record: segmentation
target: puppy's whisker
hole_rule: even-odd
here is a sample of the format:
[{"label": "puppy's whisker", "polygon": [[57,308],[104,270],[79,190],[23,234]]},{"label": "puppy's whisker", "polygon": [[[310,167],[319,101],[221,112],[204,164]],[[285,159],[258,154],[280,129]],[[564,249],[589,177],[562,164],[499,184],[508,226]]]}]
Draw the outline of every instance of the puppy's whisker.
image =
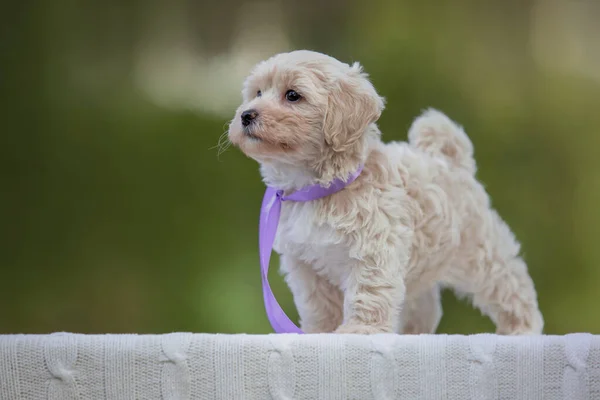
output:
[{"label": "puppy's whisker", "polygon": [[220,136],[216,145],[209,148],[209,150],[212,150],[217,149],[217,157],[220,162],[220,155],[224,153],[231,145],[231,143],[228,136],[228,132],[226,129]]},{"label": "puppy's whisker", "polygon": [[227,133],[224,133],[219,140],[219,146],[217,156],[218,157],[226,151],[228,150],[231,145],[231,143],[228,137]]},{"label": "puppy's whisker", "polygon": [[223,144],[224,139],[224,135],[228,134],[226,133],[228,132],[223,132],[219,137],[218,141],[216,145],[209,148],[208,150],[213,150],[218,148],[220,149]]}]

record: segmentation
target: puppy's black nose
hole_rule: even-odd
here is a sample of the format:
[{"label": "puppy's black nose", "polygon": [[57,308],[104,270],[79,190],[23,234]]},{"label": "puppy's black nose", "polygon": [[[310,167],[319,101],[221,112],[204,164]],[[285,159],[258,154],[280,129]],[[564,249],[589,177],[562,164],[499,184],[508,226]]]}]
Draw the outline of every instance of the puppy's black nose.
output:
[{"label": "puppy's black nose", "polygon": [[247,126],[251,124],[253,120],[257,118],[259,114],[256,110],[252,109],[244,111],[241,115],[242,125]]}]

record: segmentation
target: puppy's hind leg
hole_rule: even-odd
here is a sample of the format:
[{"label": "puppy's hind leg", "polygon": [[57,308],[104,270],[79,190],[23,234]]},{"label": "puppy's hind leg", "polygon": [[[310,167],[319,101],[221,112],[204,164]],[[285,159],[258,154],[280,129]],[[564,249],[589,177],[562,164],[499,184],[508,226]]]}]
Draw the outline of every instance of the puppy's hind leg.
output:
[{"label": "puppy's hind leg", "polygon": [[459,291],[472,295],[473,304],[490,317],[496,325],[496,333],[508,335],[531,334],[541,334],[543,329],[543,318],[538,307],[537,296],[533,281],[529,275],[524,260],[518,255],[520,247],[506,225],[494,214],[494,222],[492,240],[481,244],[474,253],[467,257],[465,264],[455,266],[448,271],[451,275],[447,282]]},{"label": "puppy's hind leg", "polygon": [[402,328],[401,333],[406,334],[432,334],[436,331],[442,315],[442,309],[440,295],[440,289],[437,285],[429,289],[424,291],[414,297],[407,297],[402,308],[401,317]]},{"label": "puppy's hind leg", "polygon": [[488,284],[483,286],[479,292],[474,295],[474,304],[480,308],[488,306],[495,322],[497,334],[511,335],[528,334],[541,334],[543,329],[543,318],[539,310],[536,291],[533,282],[528,273],[525,262],[518,256],[499,263],[505,269],[492,276]]},{"label": "puppy's hind leg", "polygon": [[480,275],[475,278],[467,273],[459,275],[454,270],[452,279],[448,281],[457,291],[471,295],[473,304],[492,319],[496,326],[496,333],[506,335],[533,334],[541,334],[543,327],[543,319],[538,307],[536,292],[533,283],[526,270],[524,261],[518,257],[509,260],[492,262],[484,260],[484,265],[471,264],[466,270],[476,271],[473,275]]}]

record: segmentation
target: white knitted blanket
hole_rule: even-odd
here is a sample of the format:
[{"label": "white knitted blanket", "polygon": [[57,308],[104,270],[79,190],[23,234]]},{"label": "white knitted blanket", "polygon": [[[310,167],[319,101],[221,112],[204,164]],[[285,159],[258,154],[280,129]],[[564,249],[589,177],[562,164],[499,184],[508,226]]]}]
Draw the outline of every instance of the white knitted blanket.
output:
[{"label": "white knitted blanket", "polygon": [[600,399],[600,336],[577,334],[562,336],[508,337],[492,335],[455,336],[439,335],[408,336],[392,335],[361,336],[349,335],[220,335],[177,333],[162,335],[85,335],[59,333],[50,335],[0,335],[0,399],[61,399],[312,399],[414,399],[423,400],[446,399],[566,399],[571,400]]}]

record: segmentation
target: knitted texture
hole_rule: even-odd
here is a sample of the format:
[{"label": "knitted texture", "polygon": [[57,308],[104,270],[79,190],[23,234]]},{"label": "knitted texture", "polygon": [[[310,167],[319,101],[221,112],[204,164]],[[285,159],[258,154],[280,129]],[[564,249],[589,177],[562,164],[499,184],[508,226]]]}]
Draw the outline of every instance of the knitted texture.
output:
[{"label": "knitted texture", "polygon": [[398,335],[220,335],[177,333],[162,335],[86,335],[59,333],[48,335],[0,335],[0,399],[84,400],[89,399],[312,399],[404,399],[428,400],[443,399],[538,399],[542,400],[567,399],[571,400],[600,399],[600,336],[577,334],[562,336],[531,336],[511,337],[482,334],[473,336],[443,335],[402,336]]}]

